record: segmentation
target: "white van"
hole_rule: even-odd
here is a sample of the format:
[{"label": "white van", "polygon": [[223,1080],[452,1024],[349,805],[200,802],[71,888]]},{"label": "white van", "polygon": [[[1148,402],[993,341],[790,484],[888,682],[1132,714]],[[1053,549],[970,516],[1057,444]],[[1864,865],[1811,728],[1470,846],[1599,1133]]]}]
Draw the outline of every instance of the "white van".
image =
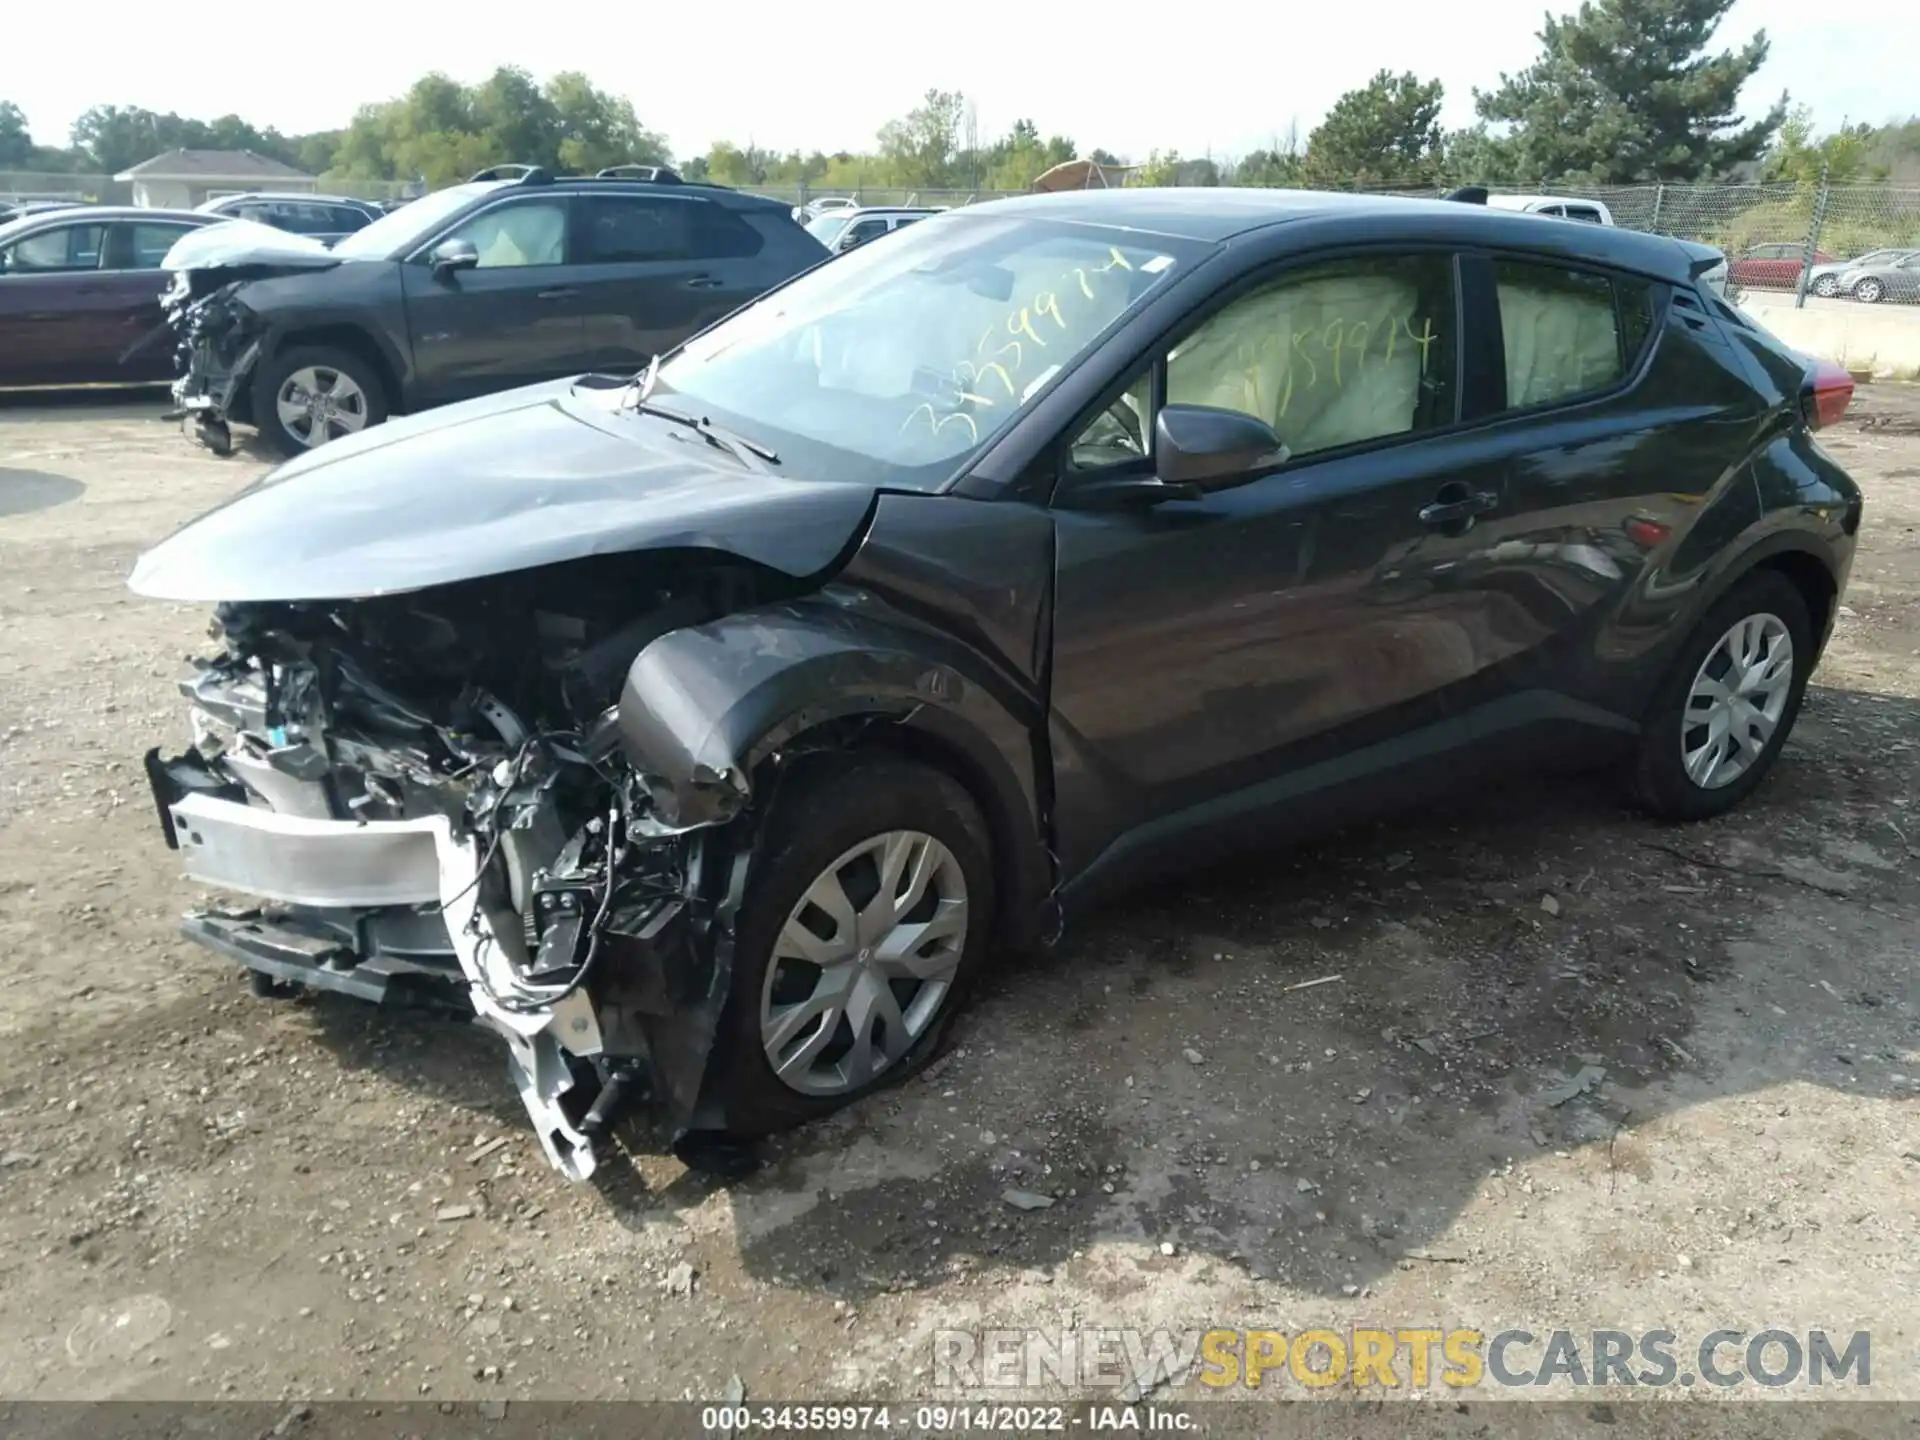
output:
[{"label": "white van", "polygon": [[1485,203],[1494,208],[1544,215],[1611,227],[1616,223],[1605,203],[1595,200],[1539,195],[1489,194]]}]

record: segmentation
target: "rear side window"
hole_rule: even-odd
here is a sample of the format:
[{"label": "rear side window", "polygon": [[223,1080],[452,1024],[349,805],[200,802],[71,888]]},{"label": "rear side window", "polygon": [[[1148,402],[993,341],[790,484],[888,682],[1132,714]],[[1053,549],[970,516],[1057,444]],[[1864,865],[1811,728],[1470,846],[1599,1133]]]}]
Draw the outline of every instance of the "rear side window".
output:
[{"label": "rear side window", "polygon": [[131,225],[131,264],[134,269],[158,269],[167,253],[180,238],[195,227],[179,225],[149,224]]},{"label": "rear side window", "polygon": [[1633,370],[1652,333],[1651,287],[1644,282],[1536,262],[1496,260],[1494,266],[1504,351],[1507,410],[1519,410],[1565,402],[1605,391],[1622,382]]},{"label": "rear side window", "polygon": [[642,196],[589,195],[581,198],[581,256],[583,263],[638,263],[745,257],[759,252],[763,238],[743,220],[715,204],[701,200]]}]

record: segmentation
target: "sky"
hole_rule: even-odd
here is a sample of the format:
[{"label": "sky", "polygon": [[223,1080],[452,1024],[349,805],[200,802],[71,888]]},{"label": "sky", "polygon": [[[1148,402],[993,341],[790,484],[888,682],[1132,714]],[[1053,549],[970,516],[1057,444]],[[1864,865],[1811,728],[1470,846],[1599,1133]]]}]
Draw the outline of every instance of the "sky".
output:
[{"label": "sky", "polygon": [[[541,78],[566,68],[584,71],[599,87],[630,97],[644,126],[667,134],[676,156],[702,153],[715,138],[785,150],[870,150],[877,127],[911,108],[928,87],[962,91],[974,101],[983,140],[1028,117],[1042,130],[1138,159],[1154,148],[1229,157],[1268,143],[1297,121],[1302,138],[1336,98],[1384,67],[1444,82],[1448,127],[1472,122],[1472,92],[1533,59],[1544,0],[1391,0],[1269,9],[1235,0],[1039,2],[1005,11],[850,0],[834,6],[753,0],[668,11],[664,26],[649,25],[646,5],[595,5],[526,13],[478,0],[466,6],[397,5],[348,24],[321,18],[316,47],[296,11],[240,8],[200,22],[185,36],[157,30],[151,4],[98,0],[86,6],[38,8],[32,26],[9,27],[0,45],[0,98],[21,105],[39,142],[64,144],[71,122],[92,103],[132,105],[207,119],[229,112],[290,134],[345,125],[358,103],[393,97],[430,69],[475,82],[500,64],[518,64]],[[1770,60],[1742,100],[1757,114],[1784,89],[1811,105],[1822,130],[1848,119],[1876,123],[1920,113],[1920,71],[1896,36],[1920,34],[1910,0],[1852,0],[1844,5],[1792,0],[1737,0],[1718,37],[1729,48],[1763,27],[1772,41]]]}]

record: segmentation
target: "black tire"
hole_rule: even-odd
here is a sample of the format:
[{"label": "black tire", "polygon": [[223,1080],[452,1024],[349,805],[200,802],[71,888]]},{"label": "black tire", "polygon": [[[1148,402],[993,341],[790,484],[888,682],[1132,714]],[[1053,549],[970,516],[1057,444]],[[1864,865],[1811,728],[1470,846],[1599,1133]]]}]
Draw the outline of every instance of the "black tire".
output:
[{"label": "black tire", "polygon": [[[1782,573],[1764,570],[1748,575],[1706,613],[1679,652],[1645,713],[1633,775],[1634,796],[1645,809],[1661,819],[1692,822],[1721,814],[1738,805],[1765,779],[1793,728],[1814,659],[1815,636],[1807,605],[1799,589]],[[1772,615],[1784,625],[1792,646],[1792,675],[1782,713],[1759,756],[1732,781],[1714,789],[1704,788],[1688,776],[1682,756],[1684,717],[1694,679],[1709,655],[1739,620],[1756,615]]]},{"label": "black tire", "polygon": [[[974,802],[961,785],[936,769],[891,754],[852,754],[805,761],[782,782],[738,917],[730,999],[721,1023],[715,1075],[728,1133],[747,1138],[767,1134],[818,1118],[915,1073],[933,1055],[988,947],[995,908],[994,870],[989,832]],[[968,922],[957,970],[934,1015],[906,1052],[863,1085],[832,1095],[805,1094],[777,1076],[762,1041],[761,1006],[777,938],[806,891],[837,859],[863,841],[895,830],[914,830],[933,837],[950,852],[964,878]]]},{"label": "black tire", "polygon": [[313,450],[305,435],[289,429],[279,418],[276,402],[283,386],[302,370],[312,369],[324,374],[331,372],[348,379],[363,399],[364,429],[382,422],[388,415],[388,402],[380,374],[365,359],[347,350],[329,346],[296,347],[271,357],[255,375],[251,396],[252,417],[263,441],[282,456],[295,457]]}]

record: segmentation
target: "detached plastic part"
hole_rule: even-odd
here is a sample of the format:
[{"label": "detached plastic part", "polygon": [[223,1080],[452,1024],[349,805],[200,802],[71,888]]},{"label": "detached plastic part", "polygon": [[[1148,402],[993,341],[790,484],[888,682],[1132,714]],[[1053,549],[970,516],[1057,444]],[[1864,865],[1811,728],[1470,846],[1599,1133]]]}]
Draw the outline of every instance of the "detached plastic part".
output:
[{"label": "detached plastic part", "polygon": [[1813,362],[1802,396],[1802,413],[1809,429],[1816,430],[1835,424],[1844,417],[1854,393],[1855,382],[1851,374],[1837,363],[1822,358]]}]

